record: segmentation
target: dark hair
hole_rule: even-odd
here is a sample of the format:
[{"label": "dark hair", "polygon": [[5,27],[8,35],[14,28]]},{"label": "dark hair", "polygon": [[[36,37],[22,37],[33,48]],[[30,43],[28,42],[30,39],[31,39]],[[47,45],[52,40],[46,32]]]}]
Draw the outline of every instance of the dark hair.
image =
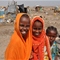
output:
[{"label": "dark hair", "polygon": [[49,26],[46,30],[46,34],[50,33],[48,32],[52,30],[56,32],[57,35],[58,33],[57,28],[53,26]]},{"label": "dark hair", "polygon": [[28,18],[30,17],[26,14],[24,14],[20,17],[24,17]]},{"label": "dark hair", "polygon": [[37,20],[33,22],[40,22],[42,25],[42,22],[41,21],[37,19]]}]

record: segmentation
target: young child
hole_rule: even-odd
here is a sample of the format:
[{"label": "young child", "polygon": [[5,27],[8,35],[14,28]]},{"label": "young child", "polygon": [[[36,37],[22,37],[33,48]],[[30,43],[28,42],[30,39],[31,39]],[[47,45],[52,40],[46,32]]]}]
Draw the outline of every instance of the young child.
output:
[{"label": "young child", "polygon": [[31,27],[32,29],[32,35],[33,41],[32,54],[32,58],[29,60],[44,60],[44,46],[46,42],[46,45],[48,53],[49,59],[52,60],[51,58],[50,47],[48,39],[46,36],[44,28],[44,23],[43,19],[39,16],[37,16],[33,18],[32,21]]},{"label": "young child", "polygon": [[54,26],[49,26],[46,30],[46,35],[48,36],[50,44],[52,57],[52,60],[57,60],[57,55],[58,51],[57,44],[55,40],[57,36],[58,33],[57,28],[53,27]]},{"label": "young child", "polygon": [[5,55],[5,60],[29,60],[31,54],[32,46],[32,41],[31,34],[29,28],[30,30],[30,19],[28,15],[24,13],[19,13],[16,18],[15,27],[15,29],[10,41],[10,42],[6,50]]}]

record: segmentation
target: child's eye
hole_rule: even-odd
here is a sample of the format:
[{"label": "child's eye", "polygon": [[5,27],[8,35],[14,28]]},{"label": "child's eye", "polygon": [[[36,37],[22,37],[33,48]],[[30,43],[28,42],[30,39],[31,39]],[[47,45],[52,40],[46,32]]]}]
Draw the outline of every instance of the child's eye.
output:
[{"label": "child's eye", "polygon": [[24,25],[20,24],[21,27],[24,27]]},{"label": "child's eye", "polygon": [[53,36],[54,39],[56,36]]},{"label": "child's eye", "polygon": [[32,28],[35,30],[37,30],[37,28]]},{"label": "child's eye", "polygon": [[32,28],[35,30],[41,30],[43,28]]},{"label": "child's eye", "polygon": [[38,30],[41,30],[43,28],[38,28]]},{"label": "child's eye", "polygon": [[31,26],[29,25],[25,26],[27,27]]}]

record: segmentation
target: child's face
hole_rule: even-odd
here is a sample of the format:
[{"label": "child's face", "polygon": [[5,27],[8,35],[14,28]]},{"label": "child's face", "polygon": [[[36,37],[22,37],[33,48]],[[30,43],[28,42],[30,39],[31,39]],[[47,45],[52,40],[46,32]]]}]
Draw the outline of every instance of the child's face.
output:
[{"label": "child's face", "polygon": [[43,27],[42,23],[38,21],[34,22],[34,23],[32,27],[32,34],[36,37],[37,37],[41,34]]},{"label": "child's face", "polygon": [[22,36],[26,36],[28,32],[30,25],[30,19],[25,17],[21,17],[21,19],[19,25],[20,27],[19,28],[22,35]]},{"label": "child's face", "polygon": [[57,33],[53,30],[49,31],[49,33],[47,35],[49,39],[50,43],[53,43],[55,40],[57,36]]}]

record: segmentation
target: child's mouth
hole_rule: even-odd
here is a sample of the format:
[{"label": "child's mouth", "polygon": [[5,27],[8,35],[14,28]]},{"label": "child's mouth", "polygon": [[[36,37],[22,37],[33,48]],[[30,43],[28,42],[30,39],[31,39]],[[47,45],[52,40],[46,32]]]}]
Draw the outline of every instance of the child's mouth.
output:
[{"label": "child's mouth", "polygon": [[26,34],[26,31],[22,31],[22,34]]}]

